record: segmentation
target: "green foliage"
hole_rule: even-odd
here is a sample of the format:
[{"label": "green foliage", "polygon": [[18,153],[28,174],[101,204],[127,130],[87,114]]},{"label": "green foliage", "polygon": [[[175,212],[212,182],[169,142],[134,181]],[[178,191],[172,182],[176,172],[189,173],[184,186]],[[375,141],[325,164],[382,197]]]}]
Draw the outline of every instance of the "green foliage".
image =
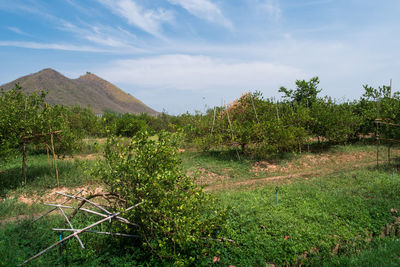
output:
[{"label": "green foliage", "polygon": [[317,136],[323,137],[332,142],[337,143],[343,143],[354,137],[358,131],[361,123],[360,117],[354,110],[353,105],[348,103],[340,104],[335,103],[331,98],[326,98],[323,100],[319,100],[314,103],[311,109],[311,115],[313,119],[312,126],[313,133]]},{"label": "green foliage", "polygon": [[[215,247],[214,255],[221,257],[221,264],[225,265],[246,266],[260,266],[266,263],[272,263],[280,266],[287,265],[311,264],[315,258],[323,262],[330,257],[339,243],[337,253],[341,254],[346,251],[351,254],[364,247],[368,238],[380,235],[385,225],[394,221],[391,208],[398,209],[400,186],[398,175],[394,181],[388,173],[377,171],[360,170],[349,173],[341,173],[285,185],[279,187],[279,206],[276,205],[276,197],[275,186],[271,184],[262,189],[225,192],[220,193],[219,197],[225,207],[233,209],[227,220],[226,232],[222,234],[235,240],[241,245],[226,247],[222,245]],[[301,256],[307,254],[307,260]]]},{"label": "green foliage", "polygon": [[145,237],[140,247],[176,264],[190,264],[201,251],[200,244],[204,243],[203,238],[211,237],[220,226],[223,215],[216,209],[212,198],[195,185],[192,179],[185,175],[181,167],[177,149],[179,141],[178,135],[172,135],[166,132],[159,132],[157,141],[145,132],[141,132],[128,141],[116,138],[109,139],[105,150],[105,161],[99,164],[94,173],[102,178],[112,192],[119,194],[122,198],[127,200],[126,206],[144,203],[132,212],[126,215],[131,221],[140,224],[138,228],[127,229],[130,232]]},{"label": "green foliage", "polygon": [[[23,193],[30,194],[42,194],[45,190],[55,188],[57,187],[55,176],[55,170],[51,161],[49,161],[46,155],[42,154],[30,155],[27,158],[27,186],[22,186],[21,168],[20,165],[22,160],[20,155],[12,157],[7,161],[0,161],[0,197],[4,197],[12,192],[15,194]],[[72,186],[81,186],[86,184],[96,182],[83,173],[83,162],[75,161],[58,160],[57,162],[60,181],[60,185],[65,187]],[[91,162],[86,162],[87,167],[90,167],[95,163]]]},{"label": "green foliage", "polygon": [[312,106],[313,103],[317,100],[317,96],[320,91],[321,93],[321,89],[318,89],[319,82],[320,82],[318,77],[314,77],[309,80],[310,81],[300,80],[296,80],[296,88],[295,90],[291,89],[287,89],[284,87],[279,88],[279,92],[283,93],[285,98],[293,103],[295,103],[305,105],[308,107]]},{"label": "green foliage", "polygon": [[45,126],[45,120],[44,111],[47,107],[44,100],[46,94],[43,92],[39,94],[34,93],[26,97],[23,94],[20,86],[16,85],[15,88],[9,91],[0,91],[0,154],[4,156],[12,150],[21,146],[23,141],[23,137],[43,133]]}]

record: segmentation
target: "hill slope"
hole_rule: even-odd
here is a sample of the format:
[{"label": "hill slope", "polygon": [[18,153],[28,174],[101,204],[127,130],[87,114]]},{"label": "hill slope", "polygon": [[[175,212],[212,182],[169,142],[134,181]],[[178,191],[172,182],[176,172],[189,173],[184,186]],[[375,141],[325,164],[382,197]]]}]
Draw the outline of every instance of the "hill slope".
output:
[{"label": "hill slope", "polygon": [[51,104],[57,104],[69,106],[78,105],[84,107],[90,107],[96,113],[102,113],[106,110],[110,110],[122,113],[148,113],[154,115],[158,113],[139,100],[112,84],[93,74],[88,73],[76,79],[69,79],[56,71],[48,68],[33,74],[21,77],[9,83],[0,86],[6,90],[10,90],[17,83],[22,86],[24,91],[30,93],[36,91],[45,90],[50,91],[45,100]]}]

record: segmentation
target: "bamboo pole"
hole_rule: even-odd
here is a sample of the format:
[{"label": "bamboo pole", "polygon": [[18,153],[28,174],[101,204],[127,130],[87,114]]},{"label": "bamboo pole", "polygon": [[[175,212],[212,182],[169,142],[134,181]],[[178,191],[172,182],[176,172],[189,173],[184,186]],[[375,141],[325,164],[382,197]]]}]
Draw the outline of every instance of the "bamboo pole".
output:
[{"label": "bamboo pole", "polygon": [[251,95],[251,100],[254,112],[256,117],[257,123],[259,123],[258,117],[255,107],[252,93]]},{"label": "bamboo pole", "polygon": [[27,182],[27,173],[26,156],[26,142],[24,139],[23,144],[23,160],[22,165],[24,179],[24,183],[26,186]]},{"label": "bamboo pole", "polygon": [[53,139],[53,134],[52,132],[50,136],[51,138],[51,143],[53,156],[55,169],[57,181],[57,186],[59,189],[60,184],[59,183],[59,177],[57,164],[55,151]]},{"label": "bamboo pole", "polygon": [[91,201],[82,197],[74,196],[69,195],[61,192],[56,192],[56,194],[62,195],[66,197],[75,199],[79,200],[84,201],[101,210],[108,214],[110,214],[112,213],[99,205],[95,203],[94,203]]},{"label": "bamboo pole", "polygon": [[[48,214],[57,209],[57,207],[56,207],[52,209],[43,214],[31,222],[31,224],[35,222]],[[68,199],[62,203],[61,202],[61,206],[63,204],[65,204],[73,199],[70,198]],[[76,196],[83,192],[83,190],[80,191],[74,195]]]},{"label": "bamboo pole", "polygon": [[[43,203],[43,205],[50,206],[58,208],[63,208],[70,209],[79,210],[96,215],[100,216],[101,217],[108,217],[108,215],[103,214],[89,209],[83,208],[79,208],[57,204],[51,204]],[[124,218],[117,216],[118,217],[114,218],[122,223],[128,224],[134,226],[138,226],[140,225],[131,222]]]},{"label": "bamboo pole", "polygon": [[[27,173],[26,156],[26,140],[27,139],[23,138],[23,160],[22,164],[24,180],[25,185],[26,187],[27,181]],[[27,104],[27,100],[25,97],[24,114],[24,123],[26,123],[26,118]],[[26,133],[25,131],[24,135],[24,137]]]},{"label": "bamboo pole", "polygon": [[[59,207],[58,208],[61,212],[65,218],[68,224],[70,225],[72,231],[73,229],[74,231],[74,228],[70,221],[63,210],[61,209],[63,208]],[[86,249],[85,248],[81,240],[78,235],[75,235],[75,237],[78,241],[82,249]]]},{"label": "bamboo pole", "polygon": [[[232,125],[230,120],[229,113],[228,109],[225,107],[226,112],[230,128],[231,132],[231,137],[233,142],[234,141],[234,137]],[[241,159],[238,151],[236,145],[235,147],[236,153],[239,160],[240,161]]]},{"label": "bamboo pole", "polygon": [[[110,212],[104,208],[97,204],[89,200],[82,197],[75,196],[71,196],[64,193],[58,192],[55,193],[71,198],[72,198],[86,202],[103,211],[108,214],[111,214],[111,212]],[[132,223],[125,219],[121,217],[117,217],[117,218],[119,221],[123,221],[128,224],[132,224]]]},{"label": "bamboo pole", "polygon": [[[132,237],[139,238],[143,238],[142,236],[126,234],[122,233],[104,232],[89,230],[88,230],[84,232],[86,232],[100,234],[112,235],[117,236]],[[52,228],[53,231],[58,231],[56,232],[63,231],[71,231],[76,232],[82,230],[80,229],[66,229]]]},{"label": "bamboo pole", "polygon": [[130,207],[123,211],[112,214],[109,216],[86,227],[66,237],[50,246],[49,247],[30,258],[26,260],[18,266],[26,265],[25,264],[39,257],[51,249],[71,238],[94,227],[102,223],[119,215],[135,208],[142,204],[144,202],[142,202]]},{"label": "bamboo pole", "polygon": [[213,132],[215,122],[216,112],[216,107],[214,107],[213,121],[211,131],[211,135]]}]

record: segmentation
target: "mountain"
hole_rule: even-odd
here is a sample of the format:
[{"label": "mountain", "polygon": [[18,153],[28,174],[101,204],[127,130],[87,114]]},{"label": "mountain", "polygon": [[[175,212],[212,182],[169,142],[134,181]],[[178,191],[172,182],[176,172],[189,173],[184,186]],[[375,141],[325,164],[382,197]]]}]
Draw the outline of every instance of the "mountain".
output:
[{"label": "mountain", "polygon": [[90,107],[96,113],[102,113],[107,110],[123,113],[148,113],[154,115],[159,113],[147,106],[139,100],[107,81],[89,72],[86,74],[76,79],[69,79],[53,69],[47,68],[30,75],[24,76],[6,84],[0,86],[6,90],[10,90],[17,83],[22,87],[24,92],[31,93],[35,91],[45,90],[49,92],[45,100],[50,104],[56,104],[70,106],[78,105],[84,107]]}]

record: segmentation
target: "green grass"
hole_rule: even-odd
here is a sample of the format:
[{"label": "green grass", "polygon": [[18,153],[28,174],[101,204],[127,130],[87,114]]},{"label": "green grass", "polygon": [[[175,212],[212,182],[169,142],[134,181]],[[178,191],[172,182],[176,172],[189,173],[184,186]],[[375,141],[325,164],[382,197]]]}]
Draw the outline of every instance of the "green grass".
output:
[{"label": "green grass", "polygon": [[248,172],[252,167],[252,165],[255,161],[247,157],[243,156],[239,162],[235,151],[231,150],[229,151],[221,151],[199,152],[186,152],[182,153],[182,159],[183,167],[188,171],[194,171],[200,168],[204,168],[206,170],[217,174],[223,176],[228,176],[233,179],[242,179],[253,176]]},{"label": "green grass", "polygon": [[[338,253],[353,253],[358,249],[365,247],[367,238],[380,235],[385,225],[394,221],[390,208],[400,208],[400,178],[397,174],[394,180],[386,173],[378,171],[359,170],[350,173],[338,174],[295,183],[279,187],[279,206],[276,205],[276,199],[275,186],[270,185],[263,188],[249,191],[235,191],[220,193],[218,197],[225,207],[229,207],[232,211],[227,223],[227,231],[222,235],[238,242],[239,246],[217,246],[215,252],[221,259],[221,264],[232,264],[238,266],[263,266],[266,262],[282,265],[300,263],[302,254],[307,253],[308,258],[328,259],[338,244]],[[305,265],[309,262],[304,260]]]},{"label": "green grass", "polygon": [[[45,190],[57,187],[57,181],[55,173],[55,168],[52,166],[51,157],[49,162],[46,155],[41,154],[37,155],[29,155],[27,158],[27,186],[24,185],[24,179],[22,173],[22,160],[21,156],[16,156],[4,162],[0,163],[0,197],[4,197],[11,192],[19,194],[22,193],[30,193],[34,192],[39,193],[43,193]],[[77,186],[93,182],[93,178],[83,173],[81,166],[84,162],[75,161],[57,160],[60,186],[70,187]],[[93,164],[93,162],[88,162],[87,164]]]},{"label": "green grass", "polygon": [[19,202],[15,199],[6,199],[0,202],[0,220],[12,217],[22,216],[26,217],[31,216],[40,212],[41,212],[47,208],[42,205],[36,204],[29,205],[24,203]]},{"label": "green grass", "polygon": [[[400,240],[394,234],[394,229],[390,237],[379,238],[386,225],[395,223],[391,208],[398,210],[400,215],[400,173],[395,173],[392,179],[393,166],[382,165],[341,172],[340,165],[334,174],[318,177],[306,177],[310,180],[299,179],[285,184],[271,182],[259,188],[250,190],[245,187],[238,187],[234,190],[213,192],[221,206],[228,209],[228,216],[225,227],[218,233],[219,236],[235,240],[237,244],[231,244],[216,242],[204,245],[211,248],[211,253],[206,256],[200,255],[196,265],[208,265],[215,255],[220,258],[219,265],[224,266],[231,264],[237,266],[263,266],[267,263],[272,263],[280,266],[301,264],[312,266],[399,266]],[[50,228],[66,226],[62,217],[58,216],[47,217],[32,225],[24,221],[18,223],[5,219],[22,215],[29,216],[43,212],[43,206],[19,203],[15,198],[0,202],[0,220],[8,222],[0,224],[0,266],[14,266],[55,242],[58,237]],[[32,266],[51,265],[91,266],[108,265],[155,265],[160,263],[159,259],[136,249],[134,243],[119,239],[88,234],[84,234],[82,239],[87,249],[81,251],[75,239],[66,242],[62,259],[59,254],[58,249],[54,249],[43,257],[33,262]],[[48,164],[46,155],[33,155],[28,157],[28,186],[22,186],[21,166],[20,158],[15,158],[0,166],[0,190],[1,194],[17,193],[41,192],[46,189],[56,187],[54,169]],[[249,171],[256,160],[245,156],[241,161],[237,160],[235,151],[223,151],[221,152],[186,152],[182,154],[184,168],[191,171],[200,168],[222,175],[226,175],[235,179],[246,179],[252,175]],[[82,172],[79,162],[59,161],[60,179],[61,185],[70,187],[96,182]],[[348,146],[331,148],[332,153],[372,151],[373,147]],[[82,216],[74,219],[73,225],[78,228],[89,224],[95,218]],[[296,159],[303,155],[293,155],[291,159],[283,155],[280,162]],[[276,204],[276,187],[279,187],[279,205]]]},{"label": "green grass", "polygon": [[361,251],[352,255],[346,255],[334,256],[323,261],[319,260],[315,260],[311,263],[316,266],[383,266],[400,266],[400,239],[396,237],[389,237],[387,238],[379,238],[373,239],[371,243],[367,247]]}]

